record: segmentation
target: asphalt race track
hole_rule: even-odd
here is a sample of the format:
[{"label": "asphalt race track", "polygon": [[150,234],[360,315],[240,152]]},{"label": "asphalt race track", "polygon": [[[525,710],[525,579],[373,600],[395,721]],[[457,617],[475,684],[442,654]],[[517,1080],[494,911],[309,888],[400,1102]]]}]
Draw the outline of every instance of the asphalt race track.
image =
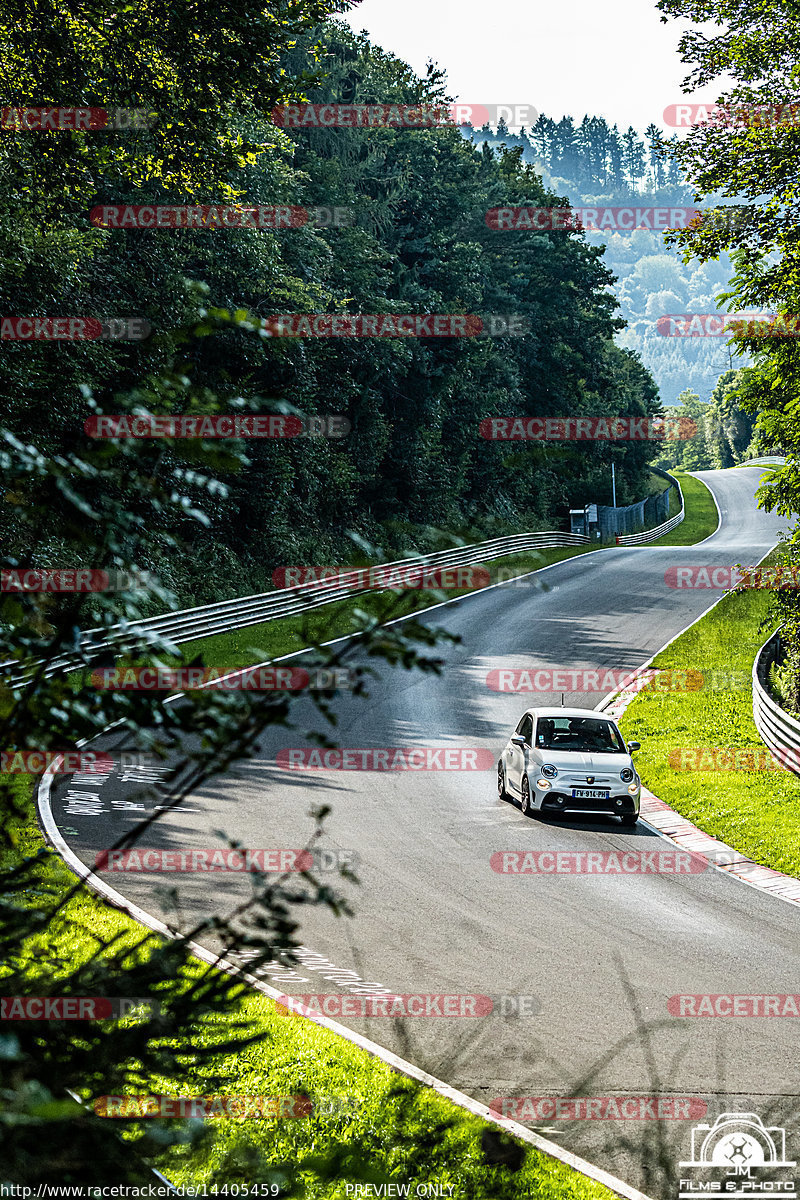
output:
[{"label": "asphalt race track", "polygon": [[[303,922],[304,944],[336,965],[394,993],[494,996],[495,1012],[486,1017],[335,1017],[487,1104],[498,1097],[605,1096],[698,1097],[708,1104],[708,1124],[724,1111],[751,1112],[792,1132],[800,1126],[796,1019],[671,1017],[667,998],[686,993],[791,993],[800,991],[800,910],[712,870],[692,875],[504,875],[491,870],[490,857],[496,850],[646,850],[670,847],[642,826],[626,831],[613,820],[530,820],[496,794],[494,761],[525,707],[560,702],[559,694],[503,694],[488,689],[485,678],[493,668],[637,668],[710,605],[720,592],[666,587],[663,574],[669,566],[753,564],[769,550],[786,522],[757,511],[753,499],[761,468],[700,473],[716,494],[723,520],[717,534],[693,548],[618,548],[560,563],[540,576],[549,588],[500,586],[432,611],[426,619],[461,636],[461,645],[441,648],[448,665],[439,679],[382,667],[370,701],[342,697],[337,738],[343,747],[445,747],[490,750],[491,766],[480,771],[289,771],[276,766],[277,751],[307,745],[302,737],[278,730],[262,741],[261,754],[198,792],[185,812],[172,812],[147,832],[146,845],[170,850],[220,845],[220,828],[247,847],[300,847],[312,828],[308,809],[323,800],[333,806],[324,845],[355,852],[360,886],[345,888],[358,912],[351,921],[310,909]],[[679,1162],[689,1157],[691,1120],[537,1121],[544,1134],[654,1196],[676,1196]],[[66,811],[69,778],[54,787],[53,812],[67,842],[88,866],[138,818],[118,805],[143,785],[114,771],[89,812]],[[177,885],[187,921],[226,907],[248,887],[243,875],[108,873],[102,876],[130,900],[174,923],[162,905],[164,884]],[[290,993],[352,994],[307,966],[275,984]],[[534,996],[535,1015],[501,1015],[500,996]],[[565,704],[593,708],[606,693],[566,693]],[[119,748],[114,734],[93,744]]]}]

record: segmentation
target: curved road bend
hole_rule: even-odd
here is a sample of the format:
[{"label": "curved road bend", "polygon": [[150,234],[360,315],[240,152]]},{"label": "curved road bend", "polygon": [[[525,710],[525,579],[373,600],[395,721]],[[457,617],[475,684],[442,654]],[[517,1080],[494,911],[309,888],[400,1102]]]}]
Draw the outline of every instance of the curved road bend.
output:
[{"label": "curved road bend", "polygon": [[[332,803],[325,846],[355,850],[361,886],[352,890],[357,916],[348,922],[310,908],[303,916],[304,943],[336,964],[397,993],[536,995],[538,1015],[393,1020],[379,1016],[336,1018],[487,1104],[497,1097],[604,1096],[700,1097],[708,1104],[708,1122],[724,1111],[753,1111],[792,1134],[800,1131],[796,1022],[787,1018],[671,1018],[666,999],[677,993],[791,993],[800,990],[800,910],[712,870],[696,875],[502,875],[490,869],[495,850],[648,850],[665,844],[642,826],[627,831],[610,820],[530,820],[496,796],[494,771],[383,773],[280,770],[274,760],[279,749],[308,743],[278,730],[264,737],[259,757],[208,783],[184,812],[174,812],[149,831],[146,844],[171,850],[219,845],[213,831],[222,829],[248,847],[297,847],[306,842],[311,803]],[[439,679],[382,668],[369,702],[340,699],[339,743],[349,747],[444,746],[489,749],[494,760],[524,707],[559,702],[560,696],[503,694],[487,689],[486,676],[492,668],[636,668],[710,605],[719,592],[666,587],[663,573],[671,566],[753,564],[774,544],[785,522],[756,510],[753,495],[762,471],[756,468],[700,473],[716,495],[723,519],[719,531],[692,548],[620,548],[559,563],[543,575],[549,590],[503,586],[436,610],[425,619],[461,636],[463,644],[441,650],[448,665]],[[692,1120],[538,1121],[547,1135],[654,1196],[675,1197],[679,1161],[689,1157]],[[137,817],[118,804],[142,786],[113,773],[89,815],[66,809],[67,779],[54,788],[54,814],[70,845],[87,865]],[[186,918],[199,917],[242,894],[243,876],[183,874],[166,878],[178,886]],[[158,894],[165,876],[108,872],[105,878],[128,898],[169,921]],[[299,967],[295,978],[273,980],[285,992],[351,994],[321,973]],[[565,704],[593,707],[603,694],[566,694]]]}]

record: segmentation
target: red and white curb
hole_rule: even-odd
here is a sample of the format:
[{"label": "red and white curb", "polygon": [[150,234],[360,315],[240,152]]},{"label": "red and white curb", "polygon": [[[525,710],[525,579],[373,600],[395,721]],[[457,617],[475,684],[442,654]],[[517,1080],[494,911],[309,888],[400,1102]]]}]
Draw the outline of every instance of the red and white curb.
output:
[{"label": "red and white curb", "polygon": [[[717,870],[790,903],[800,905],[800,880],[757,863],[732,847],[700,829],[689,820],[683,817],[648,789],[642,787],[641,795],[640,820],[661,836],[702,859]],[[617,720],[639,693],[636,688],[629,688],[602,702],[602,711]]]},{"label": "red and white curb", "polygon": [[730,846],[699,829],[687,819],[681,816],[647,789],[642,788],[641,819],[662,836],[691,852],[719,870],[763,891],[794,904],[800,904],[800,880],[759,864],[743,855]]},{"label": "red and white curb", "polygon": [[[322,1014],[309,1010],[304,1018],[351,1042],[386,1064],[393,1070],[430,1088],[459,1107],[584,1175],[627,1200],[652,1200],[646,1194],[522,1125],[498,1113],[377,1044]],[[42,777],[37,788],[36,801],[45,837],[81,882],[139,923],[169,938],[178,936],[167,925],[127,899],[87,868],[63,839],[52,814],[51,791],[55,763]],[[736,853],[694,827],[651,793],[642,789],[642,811],[646,813],[645,823],[651,825],[658,834],[681,845],[687,844],[681,837],[702,838],[715,847]],[[279,1003],[284,999],[284,993],[272,987],[235,964],[221,958],[197,943],[190,943],[196,957],[228,973],[245,979],[251,987]],[[598,707],[614,716],[620,715],[638,693],[634,688],[608,696]],[[461,602],[467,597],[458,597],[433,606],[425,611]],[[581,558],[604,552],[605,548],[584,552]],[[280,661],[296,657],[297,651],[270,661]],[[529,574],[541,573],[561,564],[552,564]],[[324,644],[332,645],[349,639],[342,636]],[[779,873],[757,868],[761,872],[787,879]],[[800,903],[800,881],[791,880],[797,890]],[[180,699],[182,692],[169,697],[166,702]],[[652,658],[639,669],[645,672],[652,662]],[[490,587],[505,586],[512,581],[505,581]],[[409,619],[405,617],[387,623],[394,624]],[[715,606],[717,600],[697,620]],[[668,831],[665,821],[673,823]],[[750,861],[738,856],[744,864]]]},{"label": "red and white curb", "polygon": [[[737,851],[732,847],[700,829],[643,786],[641,792],[640,819],[658,835],[691,852],[719,871],[792,904],[800,904],[800,880],[771,868],[765,867]],[[634,685],[610,694],[596,708],[618,721],[641,689]],[[672,638],[654,655],[635,672],[635,676],[651,677],[654,658],[701,620],[725,598],[726,592],[716,600],[698,617]],[[713,491],[709,488],[712,496],[717,504]]]}]

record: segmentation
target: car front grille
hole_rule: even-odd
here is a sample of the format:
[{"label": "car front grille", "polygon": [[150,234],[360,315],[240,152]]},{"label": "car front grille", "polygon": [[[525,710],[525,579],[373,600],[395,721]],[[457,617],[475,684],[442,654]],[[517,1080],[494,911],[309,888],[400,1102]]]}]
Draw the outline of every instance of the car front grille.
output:
[{"label": "car front grille", "polygon": [[[611,795],[608,800],[598,799],[587,799],[573,798],[570,793],[548,792],[547,796],[543,803],[542,808],[561,811],[584,812],[621,813],[629,813],[635,811],[635,805],[634,798],[627,794],[620,796]],[[616,805],[616,799],[622,799],[622,805]],[[563,799],[563,804],[556,803],[558,799]]]}]

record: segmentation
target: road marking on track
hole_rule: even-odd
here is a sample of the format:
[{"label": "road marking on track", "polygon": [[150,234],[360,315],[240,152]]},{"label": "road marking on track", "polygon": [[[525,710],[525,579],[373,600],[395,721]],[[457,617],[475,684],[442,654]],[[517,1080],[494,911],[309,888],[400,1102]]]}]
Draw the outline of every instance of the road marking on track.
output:
[{"label": "road marking on track", "polygon": [[[800,905],[800,880],[757,863],[707,833],[679,814],[649,790],[642,786],[641,814],[640,818],[645,825],[660,837],[676,845],[689,849],[718,871],[791,904]],[[596,706],[596,710],[605,712],[617,721],[639,693],[631,688],[611,693]],[[702,613],[660,648],[638,671],[648,668],[657,656],[707,615],[726,597],[724,593]],[[769,549],[755,565],[759,565],[771,553]]]},{"label": "road marking on track", "polygon": [[[396,1055],[387,1049],[318,1012],[311,1010],[303,1017],[356,1045],[400,1073],[431,1089],[456,1105],[604,1186],[626,1200],[653,1200],[647,1195],[609,1173],[509,1118],[501,1116],[485,1105]],[[139,923],[169,938],[177,935],[164,923],[127,899],[90,871],[64,840],[54,820],[51,805],[51,789],[54,776],[51,770],[42,776],[36,789],[36,803],[46,838],[81,881],[117,908],[121,909]],[[191,943],[192,952],[200,959],[230,974],[241,976],[254,988],[279,1003],[286,995],[197,943]]]}]

